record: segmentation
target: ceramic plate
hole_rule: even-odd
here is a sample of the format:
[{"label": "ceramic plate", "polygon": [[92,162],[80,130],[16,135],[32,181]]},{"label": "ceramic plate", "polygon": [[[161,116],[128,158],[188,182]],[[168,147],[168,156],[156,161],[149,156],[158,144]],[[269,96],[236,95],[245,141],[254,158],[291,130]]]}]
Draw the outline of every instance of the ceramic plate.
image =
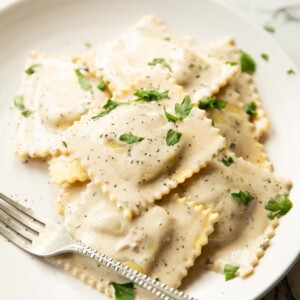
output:
[{"label": "ceramic plate", "polygon": [[[300,141],[299,137],[300,85],[300,75],[287,75],[287,69],[296,68],[294,64],[268,33],[250,22],[243,16],[229,8],[210,1],[186,0],[153,0],[149,1],[133,0],[85,0],[53,0],[49,1],[29,0],[14,3],[0,11],[0,191],[21,201],[35,210],[51,218],[57,218],[53,204],[59,189],[48,183],[47,167],[39,162],[23,163],[13,155],[12,143],[13,127],[12,100],[18,89],[26,53],[31,50],[63,54],[73,54],[85,50],[86,41],[95,45],[113,36],[123,32],[125,28],[147,14],[156,14],[178,33],[193,36],[202,44],[214,41],[225,36],[235,36],[239,47],[250,53],[255,59],[258,65],[255,80],[272,124],[272,128],[266,144],[266,149],[276,168],[277,173],[291,178],[295,184],[291,194],[294,204],[293,210],[283,218],[269,249],[252,276],[244,280],[239,278],[225,283],[224,276],[192,269],[184,285],[188,292],[200,299],[212,300],[221,299],[241,299],[248,300],[258,298],[277,282],[288,270],[298,257],[300,246],[300,201],[298,201],[300,176]],[[0,290],[2,299],[24,300],[85,299],[94,300],[106,299],[106,297],[67,274],[27,254],[0,237]],[[262,52],[269,54],[270,61],[266,62],[259,57]]]}]

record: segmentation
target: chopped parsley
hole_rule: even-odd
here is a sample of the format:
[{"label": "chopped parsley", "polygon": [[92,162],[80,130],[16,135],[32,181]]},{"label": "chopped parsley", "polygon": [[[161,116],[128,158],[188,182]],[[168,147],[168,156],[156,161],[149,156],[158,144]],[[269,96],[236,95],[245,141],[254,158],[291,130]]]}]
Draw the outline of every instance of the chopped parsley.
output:
[{"label": "chopped parsley", "polygon": [[271,33],[275,33],[275,28],[274,27],[269,25],[265,25],[264,28],[265,30]]},{"label": "chopped parsley", "polygon": [[262,59],[266,60],[264,61],[269,61],[269,55],[265,53],[262,53],[261,55]]},{"label": "chopped parsley", "polygon": [[87,78],[83,76],[80,69],[75,69],[74,71],[77,76],[78,80],[79,83],[82,88],[83,89],[90,92],[92,95],[93,93],[93,89]]},{"label": "chopped parsley", "polygon": [[221,161],[224,165],[228,167],[233,163],[234,163],[234,161],[232,157],[230,157],[227,159],[223,158]]},{"label": "chopped parsley", "polygon": [[134,283],[132,282],[130,282],[122,284],[114,282],[110,282],[111,285],[113,285],[115,292],[115,300],[134,300]]},{"label": "chopped parsley", "polygon": [[295,70],[291,69],[289,69],[288,71],[287,69],[287,74],[290,75],[296,74]]},{"label": "chopped parsley", "polygon": [[105,81],[102,79],[101,79],[98,85],[97,84],[97,88],[101,91],[104,91],[105,90],[107,85]]},{"label": "chopped parsley", "polygon": [[226,64],[230,64],[228,65],[233,66],[238,65],[238,62],[230,61],[226,61]]},{"label": "chopped parsley", "polygon": [[249,102],[245,104],[245,111],[248,115],[252,116],[256,116],[257,114],[256,109],[257,107],[255,102]]},{"label": "chopped parsley", "polygon": [[20,110],[23,116],[27,118],[28,117],[33,114],[33,111],[31,111],[27,109],[26,108],[24,104],[23,96],[19,95],[17,95],[16,97],[15,95],[14,102],[14,106]]},{"label": "chopped parsley", "polygon": [[166,111],[165,106],[164,108],[164,113],[166,117],[169,121],[175,122],[178,121],[178,117],[174,115],[173,115],[170,113]]},{"label": "chopped parsley", "polygon": [[166,41],[170,41],[172,39],[169,37],[164,37],[163,39]]},{"label": "chopped parsley", "polygon": [[246,205],[248,205],[254,198],[250,193],[246,191],[246,192],[241,191],[236,193],[231,193],[231,195],[233,199],[242,203]]},{"label": "chopped parsley", "polygon": [[66,148],[67,148],[67,143],[64,141],[62,141],[63,146]]},{"label": "chopped parsley", "polygon": [[159,64],[160,64],[164,67],[168,69],[168,70],[172,72],[172,70],[170,66],[166,61],[164,58],[154,58],[150,63],[149,61],[148,65],[153,66]]},{"label": "chopped parsley", "polygon": [[169,91],[167,90],[163,92],[162,93],[157,90],[150,87],[151,88],[149,88],[145,90],[139,90],[134,93],[134,96],[139,97],[135,100],[138,101],[144,101],[148,102],[153,101],[157,101],[168,98],[168,95]]},{"label": "chopped parsley", "polygon": [[173,122],[177,122],[176,121],[185,119],[189,114],[191,110],[193,107],[193,105],[189,96],[186,96],[181,103],[182,104],[176,103],[175,106],[175,114],[177,115],[173,115],[169,113],[164,109],[165,117],[166,115],[167,119]]},{"label": "chopped parsley", "polygon": [[41,66],[41,64],[35,64],[31,66],[25,70],[25,73],[29,75],[31,75],[35,73],[37,71],[35,70],[36,68]]},{"label": "chopped parsley", "polygon": [[92,46],[92,44],[88,42],[87,41],[84,45],[88,48],[91,48]]},{"label": "chopped parsley", "polygon": [[227,103],[225,100],[214,97],[211,97],[211,98],[199,100],[198,105],[199,108],[202,109],[209,109],[214,108],[220,110],[224,109],[226,107]]},{"label": "chopped parsley", "polygon": [[121,103],[116,102],[111,99],[108,99],[106,104],[105,104],[103,108],[104,108],[104,110],[98,114],[92,117],[93,120],[96,120],[106,115],[116,108],[116,107],[120,105]]},{"label": "chopped parsley", "polygon": [[166,141],[167,145],[170,146],[175,144],[179,142],[181,138],[182,134],[181,132],[175,131],[171,129],[170,129],[167,134]]},{"label": "chopped parsley", "polygon": [[136,136],[131,133],[127,133],[129,134],[122,134],[119,138],[119,140],[128,143],[126,144],[131,144],[138,143],[144,140],[144,137],[142,137]]},{"label": "chopped parsley", "polygon": [[236,273],[239,268],[239,266],[232,265],[228,264],[226,264],[224,268],[225,280],[228,281],[234,278]]},{"label": "chopped parsley", "polygon": [[256,64],[252,57],[248,54],[242,50],[240,50],[240,63],[241,71],[244,72],[249,73],[251,74],[255,72],[256,68]]},{"label": "chopped parsley", "polygon": [[268,216],[268,218],[272,220],[276,217],[278,216],[282,216],[288,213],[290,209],[291,209],[293,205],[290,199],[286,196],[281,194],[277,194],[275,197],[270,199],[265,207],[266,210],[270,211],[270,213]]}]

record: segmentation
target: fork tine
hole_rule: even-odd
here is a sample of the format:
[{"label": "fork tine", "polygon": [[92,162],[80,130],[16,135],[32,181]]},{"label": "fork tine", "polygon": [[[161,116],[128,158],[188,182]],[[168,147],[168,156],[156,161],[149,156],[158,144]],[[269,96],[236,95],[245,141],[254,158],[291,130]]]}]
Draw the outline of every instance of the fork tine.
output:
[{"label": "fork tine", "polygon": [[14,231],[31,242],[34,237],[33,232],[31,232],[25,227],[20,225],[16,222],[14,222],[10,216],[6,214],[3,213],[1,209],[0,212],[0,221]]},{"label": "fork tine", "polygon": [[29,244],[25,242],[26,241],[19,236],[18,235],[11,232],[5,228],[5,225],[2,225],[1,221],[0,223],[0,234],[2,235],[10,241],[12,242],[21,248],[26,250],[29,251]]},{"label": "fork tine", "polygon": [[12,206],[10,206],[0,201],[0,209],[16,220],[30,229],[31,229],[37,232],[38,233],[41,229],[42,227],[38,225],[38,223],[26,217],[18,210]]},{"label": "fork tine", "polygon": [[1,199],[17,209],[26,215],[34,219],[44,225],[46,225],[48,220],[45,218],[33,212],[31,209],[27,208],[1,193],[0,192],[0,197]]}]

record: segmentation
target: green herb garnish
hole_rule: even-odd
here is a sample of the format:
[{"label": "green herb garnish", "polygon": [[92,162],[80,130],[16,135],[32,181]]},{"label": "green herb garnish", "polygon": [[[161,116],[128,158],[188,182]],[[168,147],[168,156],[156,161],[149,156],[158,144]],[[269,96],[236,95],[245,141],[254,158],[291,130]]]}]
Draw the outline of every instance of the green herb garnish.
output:
[{"label": "green herb garnish", "polygon": [[241,191],[236,193],[231,193],[231,195],[233,199],[242,203],[246,205],[248,205],[254,198],[250,193],[246,191],[246,192]]},{"label": "green herb garnish", "polygon": [[134,93],[134,96],[139,97],[135,100],[138,101],[144,101],[148,102],[153,101],[157,101],[168,98],[168,93],[169,91],[167,90],[161,93],[156,90],[152,88],[149,88],[145,90],[139,90]]},{"label": "green herb garnish", "polygon": [[40,64],[35,64],[31,66],[25,70],[25,73],[29,75],[31,75],[35,73],[36,71],[35,69],[40,66],[42,65]]},{"label": "green herb garnish", "polygon": [[269,61],[269,55],[265,53],[262,53],[261,56],[265,61]]},{"label": "green herb garnish", "polygon": [[129,134],[122,134],[119,138],[120,141],[127,142],[127,144],[131,144],[138,143],[144,140],[144,137],[142,137],[136,136],[131,133],[127,133]]},{"label": "green herb garnish", "polygon": [[159,64],[160,64],[164,67],[165,67],[170,71],[172,72],[172,70],[170,66],[166,61],[164,58],[155,58],[150,62],[147,64],[153,66]]},{"label": "green herb garnish", "polygon": [[214,108],[220,110],[224,109],[226,107],[227,103],[227,102],[222,99],[217,98],[215,97],[211,97],[211,98],[199,100],[198,105],[199,108],[202,109],[209,109]]},{"label": "green herb garnish", "polygon": [[230,61],[226,61],[226,64],[228,64],[232,66],[238,65],[238,62]]},{"label": "green herb garnish", "polygon": [[271,33],[275,33],[275,28],[269,25],[265,25],[264,28],[265,30]]},{"label": "green herb garnish", "polygon": [[104,91],[105,90],[107,85],[105,81],[102,79],[101,79],[98,85],[97,84],[97,88],[101,91]]},{"label": "green herb garnish", "polygon": [[249,102],[245,104],[245,111],[248,115],[252,116],[256,116],[257,114],[256,109],[257,107],[255,102]]},{"label": "green herb garnish", "polygon": [[272,220],[276,217],[278,216],[282,216],[288,213],[290,209],[291,209],[293,205],[290,199],[286,196],[281,194],[277,194],[275,197],[270,199],[265,207],[265,209],[271,212],[268,216],[268,218]]},{"label": "green herb garnish", "polygon": [[121,103],[116,102],[111,99],[108,99],[106,104],[103,106],[104,110],[98,114],[92,117],[93,120],[96,120],[106,115],[116,108],[116,107],[120,105]]},{"label": "green herb garnish", "polygon": [[240,50],[240,63],[241,71],[244,72],[249,73],[251,74],[255,72],[256,68],[256,64],[252,57],[244,51]]},{"label": "green herb garnish", "polygon": [[93,94],[93,89],[87,78],[83,76],[80,69],[75,69],[74,71],[77,76],[78,80],[78,81],[80,85],[84,90],[88,91]]},{"label": "green herb garnish", "polygon": [[132,282],[130,282],[122,284],[114,282],[111,282],[109,283],[113,285],[115,292],[115,300],[134,300],[134,283]]},{"label": "green herb garnish", "polygon": [[28,117],[33,114],[33,111],[31,111],[27,109],[26,108],[24,104],[23,96],[19,95],[17,95],[16,97],[15,95],[14,102],[14,106],[20,110],[23,116],[27,118]]},{"label": "green herb garnish", "polygon": [[186,96],[181,103],[182,104],[176,103],[175,106],[175,114],[177,115],[173,115],[169,113],[164,109],[165,117],[166,115],[167,119],[173,122],[177,122],[176,121],[185,119],[189,114],[191,110],[193,107],[193,105],[191,101],[189,96]]},{"label": "green herb garnish", "polygon": [[293,69],[289,69],[288,71],[287,69],[287,74],[292,75],[296,73]]},{"label": "green herb garnish", "polygon": [[224,158],[221,160],[224,165],[228,167],[229,166],[233,163],[234,163],[234,161],[232,157],[230,157],[227,159]]},{"label": "green herb garnish", "polygon": [[166,117],[169,121],[175,122],[178,121],[178,117],[174,115],[173,115],[170,113],[166,111],[165,106],[164,108],[164,113]]},{"label": "green herb garnish", "polygon": [[226,264],[224,268],[225,280],[228,281],[234,278],[236,273],[239,268],[239,266],[232,265],[228,264]]},{"label": "green herb garnish", "polygon": [[67,143],[64,141],[62,141],[63,146],[66,148],[67,148]]},{"label": "green herb garnish", "polygon": [[181,132],[175,131],[171,129],[170,129],[167,134],[166,141],[167,145],[170,146],[175,144],[179,142],[181,138],[182,134]]}]

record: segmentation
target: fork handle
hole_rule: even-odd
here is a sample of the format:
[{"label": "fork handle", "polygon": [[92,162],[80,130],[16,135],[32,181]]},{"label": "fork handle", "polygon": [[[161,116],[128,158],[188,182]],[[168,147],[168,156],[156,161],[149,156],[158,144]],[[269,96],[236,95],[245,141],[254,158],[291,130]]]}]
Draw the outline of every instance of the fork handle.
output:
[{"label": "fork handle", "polygon": [[135,270],[92,248],[78,241],[68,247],[68,250],[85,255],[85,256],[89,257],[102,265],[116,273],[120,276],[134,283],[138,286],[142,288],[151,293],[160,299],[167,300],[198,300],[180,291],[176,290],[178,289],[171,288],[155,279],[151,278],[146,275],[139,272]]}]

